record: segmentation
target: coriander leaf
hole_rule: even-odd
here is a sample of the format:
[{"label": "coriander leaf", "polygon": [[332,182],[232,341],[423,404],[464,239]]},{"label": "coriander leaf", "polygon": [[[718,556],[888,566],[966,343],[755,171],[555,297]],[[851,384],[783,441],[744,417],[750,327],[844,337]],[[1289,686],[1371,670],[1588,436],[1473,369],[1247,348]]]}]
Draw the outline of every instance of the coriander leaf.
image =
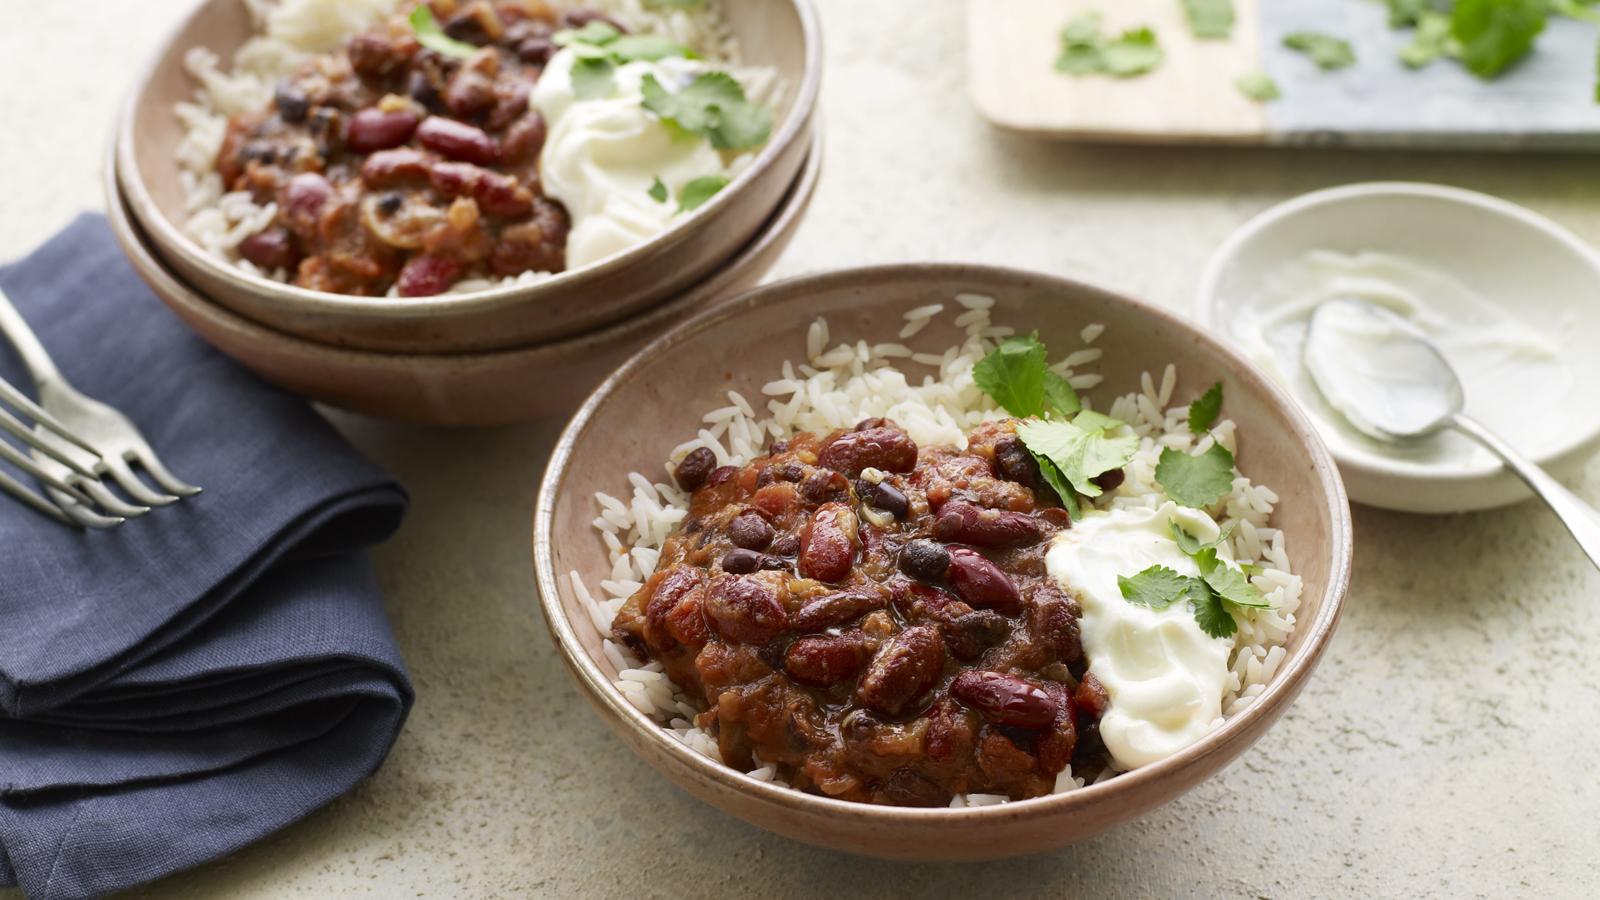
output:
[{"label": "coriander leaf", "polygon": [[1334,36],[1308,31],[1299,31],[1287,35],[1283,41],[1285,47],[1304,53],[1320,68],[1326,70],[1343,69],[1355,63],[1356,57],[1351,45],[1343,39]]},{"label": "coriander leaf", "polygon": [[1062,29],[1061,38],[1063,44],[1097,44],[1100,39],[1100,15],[1095,12],[1088,12],[1075,17]]},{"label": "coriander leaf", "polygon": [[1131,577],[1118,576],[1118,584],[1122,595],[1128,602],[1155,610],[1164,610],[1179,600],[1189,596],[1196,580],[1163,566],[1154,565]]},{"label": "coriander leaf", "polygon": [[603,46],[617,61],[625,63],[635,61],[655,61],[667,58],[694,58],[694,54],[685,46],[658,35],[648,34],[629,34],[620,36]]},{"label": "coriander leaf", "polygon": [[1103,53],[1099,44],[1078,44],[1065,46],[1055,62],[1056,70],[1065,74],[1080,75],[1092,74],[1100,71],[1103,63]]},{"label": "coriander leaf", "polygon": [[580,43],[599,47],[607,45],[622,36],[622,32],[609,23],[601,20],[592,20],[579,29],[566,29],[556,32],[550,40],[558,46],[567,46]]},{"label": "coriander leaf", "polygon": [[772,128],[772,113],[766,107],[748,101],[740,84],[725,72],[704,72],[681,91],[673,94],[660,85],[653,75],[646,74],[641,82],[644,107],[686,133],[708,137],[715,148],[725,150],[737,150],[758,146],[766,142]]},{"label": "coriander leaf", "polygon": [[1442,56],[1459,56],[1460,44],[1451,33],[1451,16],[1440,13],[1429,11],[1423,13],[1417,22],[1411,43],[1401,49],[1399,55],[1403,63],[1412,69],[1424,67]]},{"label": "coriander leaf", "polygon": [[1231,637],[1237,630],[1237,624],[1226,608],[1221,598],[1204,581],[1198,581],[1199,588],[1189,591],[1190,607],[1201,630],[1209,636],[1215,638]]},{"label": "coriander leaf", "polygon": [[1054,372],[1047,369],[1044,374],[1044,402],[1048,409],[1063,417],[1073,415],[1081,410],[1081,400],[1066,379]]},{"label": "coriander leaf", "polygon": [[1277,99],[1281,96],[1281,92],[1276,82],[1269,76],[1262,72],[1252,72],[1239,76],[1235,81],[1235,87],[1242,95],[1259,102],[1265,102]]},{"label": "coriander leaf", "polygon": [[1009,337],[972,367],[974,383],[1010,414],[1019,418],[1042,416],[1046,410],[1047,351],[1045,345],[1035,335]]},{"label": "coriander leaf", "polygon": [[1386,0],[1389,13],[1389,27],[1399,29],[1416,25],[1424,14],[1431,11],[1432,0]]},{"label": "coriander leaf", "polygon": [[1185,530],[1174,520],[1170,525],[1176,543],[1184,554],[1193,557],[1208,549],[1213,549],[1228,537],[1226,533],[1220,535],[1217,540],[1209,543],[1203,543],[1196,537]]},{"label": "coriander leaf", "polygon": [[668,201],[669,197],[668,189],[658,176],[653,179],[653,181],[647,192],[651,199],[659,203],[664,203]]},{"label": "coriander leaf", "polygon": [[1182,505],[1202,509],[1212,506],[1231,490],[1234,468],[1234,456],[1225,448],[1215,443],[1206,452],[1197,456],[1168,447],[1162,451],[1154,476],[1170,498]]},{"label": "coriander leaf", "polygon": [[1121,36],[1106,43],[1104,47],[1102,71],[1114,77],[1125,78],[1144,74],[1156,68],[1163,59],[1163,53],[1152,30],[1146,27],[1124,31]]},{"label": "coriander leaf", "polygon": [[1247,563],[1242,563],[1240,566],[1240,570],[1245,573],[1246,576],[1254,576],[1260,574],[1264,570],[1259,566]]},{"label": "coriander leaf", "polygon": [[722,175],[710,175],[694,179],[684,185],[679,194],[679,213],[692,211],[705,203],[730,183],[730,179]]},{"label": "coriander leaf", "polygon": [[1108,437],[1102,429],[1086,430],[1071,422],[1056,420],[1031,420],[1020,424],[1017,433],[1029,450],[1050,460],[1077,492],[1089,497],[1098,497],[1103,491],[1092,479],[1106,472],[1126,465],[1138,448],[1139,438],[1134,435]]},{"label": "coriander leaf", "polygon": [[1232,0],[1183,0],[1183,6],[1191,31],[1195,37],[1203,39],[1225,39],[1229,37],[1235,22],[1235,13]]},{"label": "coriander leaf", "polygon": [[1199,398],[1190,404],[1188,416],[1188,425],[1191,433],[1200,434],[1209,430],[1218,419],[1222,403],[1222,384],[1218,381]]},{"label": "coriander leaf", "polygon": [[1452,36],[1459,42],[1461,63],[1470,71],[1481,78],[1491,80],[1530,51],[1535,39],[1545,27],[1548,14],[1545,0],[1457,0],[1452,13]]},{"label": "coriander leaf", "polygon": [[419,45],[445,56],[465,59],[473,57],[480,50],[477,46],[449,37],[442,29],[431,10],[426,4],[421,4],[409,15],[409,22]]},{"label": "coriander leaf", "polygon": [[1219,562],[1202,576],[1206,584],[1221,598],[1234,606],[1252,608],[1271,608],[1270,604],[1260,590],[1250,583],[1243,572],[1230,566]]},{"label": "coriander leaf", "polygon": [[574,61],[571,71],[571,78],[574,96],[579,100],[599,99],[609,96],[613,91],[615,86],[613,77],[614,65],[606,58],[581,58]]},{"label": "coriander leaf", "polygon": [[1091,410],[1082,410],[1072,420],[1073,424],[1084,431],[1106,431],[1121,427],[1126,423],[1119,420]]},{"label": "coriander leaf", "polygon": [[1041,475],[1046,482],[1056,493],[1060,499],[1063,507],[1074,522],[1081,518],[1081,506],[1076,492],[1054,464],[1049,459],[1030,450],[1030,454],[1039,466]]}]

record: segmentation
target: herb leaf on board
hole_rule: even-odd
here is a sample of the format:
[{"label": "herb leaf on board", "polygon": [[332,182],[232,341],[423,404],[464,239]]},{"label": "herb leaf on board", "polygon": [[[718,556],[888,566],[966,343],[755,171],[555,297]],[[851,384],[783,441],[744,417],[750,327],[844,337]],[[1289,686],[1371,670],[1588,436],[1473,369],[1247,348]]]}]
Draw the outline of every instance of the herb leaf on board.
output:
[{"label": "herb leaf on board", "polygon": [[1459,44],[1461,62],[1472,73],[1484,79],[1494,78],[1530,51],[1536,38],[1544,29],[1548,16],[1547,0],[1456,0],[1451,19],[1451,34]]},{"label": "herb leaf on board", "polygon": [[1102,55],[1102,71],[1114,77],[1125,78],[1141,75],[1153,70],[1162,62],[1164,55],[1153,31],[1147,27],[1125,30],[1122,35],[1106,43]]},{"label": "herb leaf on board", "polygon": [[1234,456],[1219,444],[1214,443],[1205,453],[1195,455],[1169,447],[1163,450],[1156,467],[1155,478],[1170,498],[1181,505],[1203,509],[1212,506],[1231,490],[1234,471]]},{"label": "herb leaf on board", "polygon": [[1230,36],[1235,22],[1235,12],[1232,0],[1183,0],[1182,4],[1192,33],[1195,37],[1203,39],[1225,39]]},{"label": "herb leaf on board", "polygon": [[1267,102],[1281,97],[1281,90],[1275,81],[1269,76],[1263,72],[1251,72],[1239,76],[1234,83],[1237,90],[1247,98],[1261,102]]},{"label": "herb leaf on board", "polygon": [[1335,36],[1309,31],[1297,31],[1286,36],[1283,41],[1284,47],[1304,53],[1322,70],[1335,70],[1349,67],[1355,63],[1356,56],[1349,42]]}]

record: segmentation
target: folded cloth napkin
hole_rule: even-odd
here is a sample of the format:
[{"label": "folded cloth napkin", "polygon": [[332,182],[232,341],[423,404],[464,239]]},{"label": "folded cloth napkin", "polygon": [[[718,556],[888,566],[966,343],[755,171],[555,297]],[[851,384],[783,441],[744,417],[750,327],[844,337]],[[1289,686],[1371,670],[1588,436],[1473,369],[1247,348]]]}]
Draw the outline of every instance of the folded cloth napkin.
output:
[{"label": "folded cloth napkin", "polygon": [[[0,270],[3,286],[73,385],[130,416],[169,468],[205,492],[105,532],[75,532],[0,496],[0,885],[20,885],[31,898],[73,898],[122,889],[228,853],[302,816],[349,789],[381,764],[409,710],[413,694],[364,549],[394,533],[407,499],[390,477],[360,456],[305,403],[267,386],[206,346],[163,307],[127,264],[102,217],[85,215],[22,262]],[[10,345],[0,340],[0,376],[20,387],[32,385]]]}]

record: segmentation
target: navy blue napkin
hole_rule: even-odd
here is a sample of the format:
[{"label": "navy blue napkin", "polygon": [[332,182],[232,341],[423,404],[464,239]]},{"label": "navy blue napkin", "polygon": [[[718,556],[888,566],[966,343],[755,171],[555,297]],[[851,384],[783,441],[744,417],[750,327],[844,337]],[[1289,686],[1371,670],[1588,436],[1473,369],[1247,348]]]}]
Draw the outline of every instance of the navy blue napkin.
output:
[{"label": "navy blue napkin", "polygon": [[[205,345],[163,307],[125,261],[103,218],[85,215],[26,259],[0,271],[0,282],[75,387],[127,413],[173,471],[205,492],[106,532],[75,533],[0,495],[0,885],[20,885],[31,898],[74,898],[119,890],[231,852],[325,804],[374,771],[389,750],[409,710],[413,694],[364,550],[395,532],[407,498],[389,476],[359,455],[305,403],[266,385]],[[27,390],[32,385],[10,345],[0,340],[0,376]]]}]

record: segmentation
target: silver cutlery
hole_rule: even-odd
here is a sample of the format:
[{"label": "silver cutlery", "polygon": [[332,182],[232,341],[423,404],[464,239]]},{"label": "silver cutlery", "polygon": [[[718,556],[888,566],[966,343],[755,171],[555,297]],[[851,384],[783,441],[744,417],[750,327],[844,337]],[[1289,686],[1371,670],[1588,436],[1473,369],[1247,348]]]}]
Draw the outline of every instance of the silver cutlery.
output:
[{"label": "silver cutlery", "polygon": [[[0,400],[35,422],[31,430],[18,416],[0,409],[0,429],[18,438],[32,451],[29,458],[2,441],[0,456],[36,478],[54,503],[50,504],[6,474],[0,472],[0,488],[43,513],[68,523],[91,528],[109,528],[133,517],[200,492],[200,488],[187,484],[168,470],[133,423],[116,410],[71,388],[36,336],[4,293],[0,290],[0,331],[13,343],[33,379],[39,399],[36,403],[15,387],[0,381]],[[112,492],[103,481],[110,477],[134,503],[127,502]],[[134,470],[136,464],[163,490],[153,490]]]}]

